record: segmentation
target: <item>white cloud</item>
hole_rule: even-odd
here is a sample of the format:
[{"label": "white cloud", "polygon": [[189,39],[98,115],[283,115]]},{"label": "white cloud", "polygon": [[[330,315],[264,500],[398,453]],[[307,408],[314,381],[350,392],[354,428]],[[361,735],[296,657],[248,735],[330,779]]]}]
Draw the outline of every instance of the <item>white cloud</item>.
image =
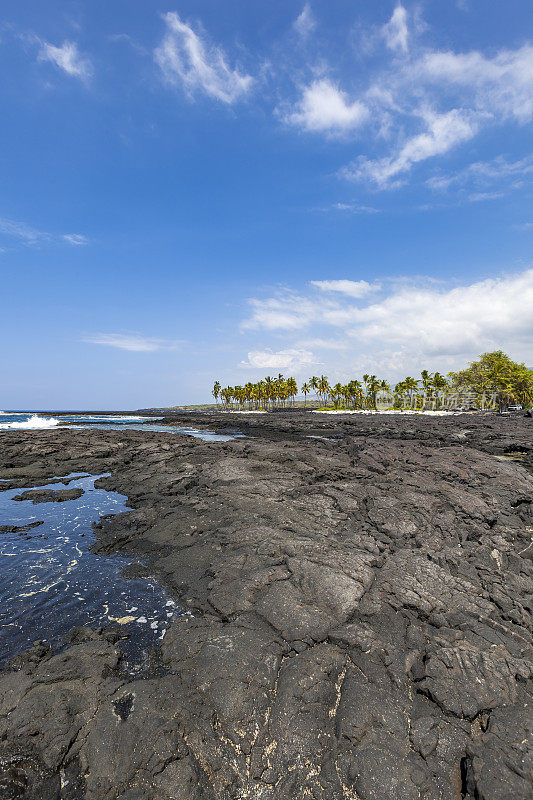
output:
[{"label": "white cloud", "polygon": [[377,214],[381,213],[379,209],[371,206],[361,205],[354,203],[349,203],[337,202],[331,206],[331,210],[332,209],[339,211],[344,211],[356,214]]},{"label": "white cloud", "polygon": [[455,87],[473,95],[474,107],[492,117],[498,116],[499,120],[512,117],[523,124],[533,118],[533,46],[527,44],[516,50],[502,50],[490,59],[477,51],[461,54],[450,52],[434,52],[426,54],[412,68],[413,75],[418,75],[421,80],[445,86],[446,88]]},{"label": "white cloud", "polygon": [[168,83],[182,85],[189,94],[200,91],[227,104],[231,104],[242,98],[251,88],[253,81],[252,77],[228,66],[225,53],[218,47],[209,48],[200,37],[189,25],[185,24],[175,12],[168,12],[163,17],[166,24],[166,33],[160,45],[155,51],[154,57]]},{"label": "white cloud", "polygon": [[473,192],[468,197],[469,202],[482,202],[484,201],[498,199],[504,196],[504,192]]},{"label": "white cloud", "polygon": [[357,100],[350,102],[346,94],[326,78],[314,81],[304,89],[302,97],[293,110],[284,115],[284,120],[288,123],[302,128],[309,131],[320,132],[345,132],[361,126],[368,120],[369,114],[368,108],[362,103]]},{"label": "white cloud", "polygon": [[305,39],[316,29],[316,21],[309,3],[306,3],[302,11],[294,22],[293,26],[299,36]]},{"label": "white cloud", "polygon": [[[327,300],[305,293],[286,292],[264,300],[252,299],[252,317],[244,323],[244,328],[284,332],[288,353],[291,347],[338,352],[333,361],[335,368],[344,369],[366,360],[367,368],[377,363],[386,364],[392,353],[400,353],[404,364],[423,363],[431,358],[433,370],[445,365],[449,369],[484,351],[502,348],[516,358],[530,360],[533,349],[533,268],[522,272],[451,287],[433,286],[422,280],[407,282],[390,282],[378,301],[355,304],[348,294],[341,294],[334,300]],[[305,329],[310,334],[304,339],[292,335]],[[342,341],[349,345],[343,355]]]},{"label": "white cloud", "polygon": [[84,336],[81,341],[85,343],[101,345],[136,352],[152,352],[160,350],[175,350],[182,342],[155,338],[144,337],[139,334],[103,333]]},{"label": "white cloud", "polygon": [[312,352],[302,349],[290,349],[274,352],[268,349],[261,351],[253,351],[248,353],[248,360],[240,363],[242,367],[257,369],[283,369],[298,370],[307,365],[317,363]]},{"label": "white cloud", "polygon": [[305,327],[315,318],[316,310],[316,304],[313,300],[305,298],[292,292],[285,292],[277,296],[263,300],[255,298],[250,299],[249,303],[252,308],[252,315],[242,323],[241,327],[244,331],[248,329],[287,330],[298,330]]},{"label": "white cloud", "polygon": [[49,61],[53,63],[59,68],[69,75],[85,81],[89,79],[94,71],[90,60],[80,54],[76,42],[65,41],[62,46],[58,47],[43,41],[38,57],[42,61]]},{"label": "white cloud", "polygon": [[368,179],[382,188],[393,185],[398,176],[410,170],[413,165],[437,155],[443,155],[459,144],[469,140],[475,135],[477,128],[475,121],[468,119],[461,110],[454,109],[443,114],[439,114],[432,111],[426,110],[419,112],[426,128],[423,132],[409,138],[401,147],[397,155],[374,160],[369,159],[363,156],[341,172],[345,177],[352,180]]},{"label": "white cloud", "polygon": [[[299,99],[292,107],[278,106],[284,121],[301,129],[327,135],[359,133],[366,127],[371,134],[375,153],[360,151],[355,161],[339,171],[347,179],[369,182],[382,189],[392,188],[403,182],[414,166],[449,153],[491,126],[501,126],[510,122],[522,125],[533,121],[533,45],[526,44],[515,49],[502,49],[491,56],[475,50],[466,53],[446,52],[423,46],[419,38],[425,28],[415,9],[410,22],[406,9],[399,3],[388,23],[379,32],[370,35],[375,44],[381,40],[392,53],[376,67],[372,65],[366,75],[362,70],[357,76],[359,86],[366,80],[366,86],[350,92],[344,90],[342,83],[327,77],[332,68],[321,61],[311,69],[315,77],[304,85]],[[397,54],[407,56],[399,61]]]},{"label": "white cloud", "polygon": [[404,346],[411,345],[422,349],[427,353],[449,354],[462,353],[495,346],[512,338],[533,338],[533,269],[521,273],[497,279],[490,279],[447,290],[420,290],[415,287],[401,289],[380,302],[354,312],[355,329],[354,334],[367,340],[380,341],[392,340]]},{"label": "white cloud", "polygon": [[452,187],[456,191],[465,187],[476,188],[480,189],[490,187],[495,183],[509,189],[521,187],[526,177],[533,174],[533,156],[531,155],[516,161],[510,161],[501,155],[489,161],[474,162],[463,169],[447,175],[442,173],[432,176],[425,184],[435,191],[445,191]]},{"label": "white cloud", "polygon": [[80,234],[63,234],[57,235],[36,229],[26,223],[6,218],[0,218],[0,233],[18,240],[26,246],[35,246],[55,244],[66,242],[73,245],[83,245],[88,243],[88,238]]},{"label": "white cloud", "polygon": [[381,29],[386,43],[389,48],[394,51],[400,51],[407,54],[408,48],[408,42],[409,34],[407,22],[407,11],[400,3],[395,9],[389,22]]},{"label": "white cloud", "polygon": [[353,347],[353,343],[349,339],[319,338],[310,338],[301,340],[296,343],[297,347],[318,349],[322,350],[339,351],[344,351]]},{"label": "white cloud", "polygon": [[62,237],[65,241],[71,244],[76,246],[85,245],[88,243],[88,239],[86,236],[79,234],[64,234]]},{"label": "white cloud", "polygon": [[311,285],[325,292],[334,292],[341,293],[349,297],[356,298],[362,298],[381,287],[378,285],[373,285],[364,280],[356,281],[343,279],[339,280],[310,281]]},{"label": "white cloud", "polygon": [[22,222],[16,221],[6,218],[0,218],[0,233],[17,238],[30,245],[50,239],[50,235],[44,232],[35,229]]},{"label": "white cloud", "polygon": [[114,43],[123,42],[130,46],[132,50],[140,55],[147,55],[149,51],[145,47],[141,45],[127,33],[120,33],[116,34],[112,34],[108,36],[109,41]]}]

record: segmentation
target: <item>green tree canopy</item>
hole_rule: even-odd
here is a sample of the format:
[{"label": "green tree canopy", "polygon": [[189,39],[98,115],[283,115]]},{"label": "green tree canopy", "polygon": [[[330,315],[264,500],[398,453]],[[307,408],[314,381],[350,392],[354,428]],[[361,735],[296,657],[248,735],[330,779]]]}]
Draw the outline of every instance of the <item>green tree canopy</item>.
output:
[{"label": "green tree canopy", "polygon": [[482,354],[477,361],[471,362],[467,368],[461,371],[448,373],[451,388],[457,390],[474,392],[479,398],[484,394],[497,394],[500,406],[510,403],[519,403],[523,405],[529,405],[533,399],[533,370],[526,367],[524,363],[513,362],[502,350]]}]

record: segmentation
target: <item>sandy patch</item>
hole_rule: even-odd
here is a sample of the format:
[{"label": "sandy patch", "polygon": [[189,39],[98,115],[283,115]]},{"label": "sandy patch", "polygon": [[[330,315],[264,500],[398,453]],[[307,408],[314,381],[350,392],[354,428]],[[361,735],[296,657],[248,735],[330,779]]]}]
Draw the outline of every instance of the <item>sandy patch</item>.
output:
[{"label": "sandy patch", "polygon": [[310,410],[309,413],[332,414],[350,414],[348,415],[358,414],[389,415],[387,414],[416,415],[442,416],[458,414],[463,412],[439,410],[412,410],[408,409],[404,410],[363,410],[359,409],[355,410],[347,410],[337,409],[335,410],[322,411],[318,410]]}]

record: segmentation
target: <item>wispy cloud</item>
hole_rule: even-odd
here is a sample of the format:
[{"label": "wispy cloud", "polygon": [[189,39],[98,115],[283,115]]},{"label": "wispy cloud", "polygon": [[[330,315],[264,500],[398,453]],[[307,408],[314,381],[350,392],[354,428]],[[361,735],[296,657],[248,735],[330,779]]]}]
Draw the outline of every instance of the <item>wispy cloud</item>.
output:
[{"label": "wispy cloud", "polygon": [[282,114],[285,122],[300,127],[309,131],[334,132],[345,132],[359,127],[366,122],[369,116],[369,110],[365,105],[357,100],[350,102],[346,94],[327,78],[313,81],[309,86],[304,88],[301,100],[296,104],[295,108]]},{"label": "wispy cloud", "polygon": [[330,351],[345,351],[348,349],[353,349],[353,343],[348,339],[326,338],[306,338],[297,341],[295,346],[310,349],[316,349]]},{"label": "wispy cloud", "polygon": [[51,235],[35,229],[23,222],[13,220],[6,218],[0,218],[0,233],[13,237],[23,241],[27,244],[35,244],[41,241],[48,241]]},{"label": "wispy cloud", "polygon": [[428,52],[416,61],[410,71],[413,78],[418,77],[421,82],[462,91],[466,101],[469,96],[480,113],[487,114],[490,118],[499,120],[513,118],[522,123],[532,120],[533,114],[533,46],[527,44],[515,50],[502,50],[490,59],[477,50],[466,53],[442,52]]},{"label": "wispy cloud", "polygon": [[316,28],[316,22],[310,4],[307,2],[293,24],[294,28],[300,37],[304,39],[308,37]]},{"label": "wispy cloud", "polygon": [[299,90],[299,98],[289,106],[279,106],[278,111],[286,123],[315,134],[340,134],[371,142],[372,154],[359,146],[357,157],[338,172],[344,179],[368,183],[379,189],[395,188],[405,182],[415,166],[445,156],[476,137],[490,126],[512,123],[522,125],[533,120],[533,46],[529,44],[514,49],[503,49],[489,55],[477,50],[467,52],[441,51],[423,44],[422,35],[425,27],[415,7],[410,10],[398,3],[388,22],[380,30],[368,32],[374,48],[383,44],[389,52],[367,71],[357,76],[356,90],[352,76],[350,87],[345,88],[340,80],[329,77],[336,70],[335,65],[322,61],[310,69],[313,78]]},{"label": "wispy cloud", "polygon": [[127,33],[118,33],[116,34],[112,34],[108,36],[108,40],[113,43],[125,43],[131,47],[133,51],[141,55],[146,55],[150,52],[136,40]]},{"label": "wispy cloud", "polygon": [[407,54],[408,49],[409,31],[407,21],[407,11],[400,3],[395,9],[389,22],[381,29],[386,43],[389,48],[394,51],[400,51]]},{"label": "wispy cloud", "polygon": [[263,299],[259,298],[250,298],[249,303],[253,313],[241,323],[241,330],[301,331],[313,324],[339,326],[347,324],[352,320],[353,312],[356,307],[345,301],[346,298],[357,299],[364,297],[380,288],[378,284],[371,284],[365,281],[339,280],[309,281],[312,293],[303,294],[287,289],[280,290],[274,296]]},{"label": "wispy cloud", "polygon": [[361,298],[366,296],[370,293],[376,291],[382,287],[378,284],[371,284],[364,280],[356,281],[342,279],[339,280],[310,281],[310,284],[323,292],[338,293],[354,298]]},{"label": "wispy cloud", "polygon": [[468,198],[473,199],[494,196],[500,196],[514,189],[521,188],[533,175],[533,155],[514,161],[509,161],[505,156],[501,155],[491,160],[475,162],[463,169],[449,174],[439,172],[425,182],[428,187],[437,192],[446,192],[453,188],[454,194],[468,192]]},{"label": "wispy cloud", "polygon": [[78,246],[84,245],[88,244],[89,239],[85,236],[80,234],[64,234],[62,237],[65,241],[73,245]]},{"label": "wispy cloud", "polygon": [[89,58],[80,54],[76,42],[66,41],[60,46],[56,46],[46,42],[41,42],[41,48],[38,55],[39,60],[44,61],[49,61],[68,75],[79,79],[86,82],[93,75],[93,67]]},{"label": "wispy cloud", "polygon": [[354,203],[336,202],[326,210],[333,210],[355,214],[377,214],[381,213],[380,209],[370,206]]},{"label": "wispy cloud", "polygon": [[153,352],[161,350],[176,350],[183,342],[176,340],[170,340],[147,337],[134,333],[97,333],[84,336],[81,341],[86,343],[105,346],[133,352]]},{"label": "wispy cloud", "polygon": [[457,145],[473,138],[477,130],[475,121],[465,117],[464,112],[455,109],[443,114],[438,114],[428,110],[421,111],[420,115],[425,131],[407,139],[396,155],[373,160],[363,156],[340,172],[349,180],[369,180],[381,188],[396,185],[398,177],[409,171],[416,164],[434,156],[444,154]]},{"label": "wispy cloud", "polygon": [[249,352],[247,361],[243,361],[240,366],[247,368],[258,369],[285,369],[298,370],[307,365],[316,363],[313,353],[308,350],[295,348],[275,352],[269,349],[253,351]]},{"label": "wispy cloud", "polygon": [[473,192],[468,197],[469,202],[481,202],[493,200],[498,199],[504,196],[504,192]]},{"label": "wispy cloud", "polygon": [[249,92],[253,83],[253,77],[228,66],[226,54],[220,47],[209,47],[201,37],[174,12],[168,12],[163,17],[166,27],[166,32],[162,41],[155,51],[154,57],[168,83],[182,86],[190,96],[199,91],[227,104],[233,104]]},{"label": "wispy cloud", "polygon": [[80,234],[54,234],[36,229],[24,222],[14,220],[7,218],[0,218],[0,233],[17,240],[27,246],[38,246],[48,244],[57,244],[65,242],[72,245],[84,245],[88,243],[88,238]]},{"label": "wispy cloud", "polygon": [[314,299],[309,299],[289,290],[277,293],[274,297],[264,299],[252,298],[248,301],[252,311],[251,315],[241,323],[241,330],[299,330],[305,328],[314,319],[317,312],[317,305]]}]

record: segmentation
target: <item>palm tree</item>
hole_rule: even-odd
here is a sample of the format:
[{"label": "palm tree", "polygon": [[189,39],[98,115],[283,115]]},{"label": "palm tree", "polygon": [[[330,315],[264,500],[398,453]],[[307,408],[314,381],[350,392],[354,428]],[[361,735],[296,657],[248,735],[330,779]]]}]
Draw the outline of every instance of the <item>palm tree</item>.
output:
[{"label": "palm tree", "polygon": [[287,385],[288,393],[289,397],[291,397],[294,405],[294,399],[297,394],[298,390],[297,383],[294,377],[290,377],[287,381]]},{"label": "palm tree", "polygon": [[448,382],[446,378],[438,372],[435,372],[433,376],[433,385],[437,391],[448,387]]},{"label": "palm tree", "polygon": [[369,379],[369,375],[368,374],[364,374],[363,377],[363,381],[365,396],[367,392],[367,384]]},{"label": "palm tree", "polygon": [[371,402],[371,407],[375,409],[376,407],[376,395],[378,390],[380,386],[380,381],[378,380],[376,375],[367,376],[368,392],[369,397]]},{"label": "palm tree", "polygon": [[232,397],[232,393],[233,391],[231,387],[226,387],[221,391],[221,395],[225,403],[226,407],[229,405]]},{"label": "palm tree", "polygon": [[424,394],[423,405],[425,405],[427,399],[431,397],[432,393],[433,385],[433,376],[425,369],[421,371],[422,386]]},{"label": "palm tree", "polygon": [[363,398],[363,391],[362,384],[357,380],[351,380],[348,384],[347,388],[349,397],[353,402],[354,406],[362,404]]},{"label": "palm tree", "polygon": [[250,410],[251,404],[254,385],[250,382],[247,382],[244,387],[244,391],[245,399],[248,403],[248,406]]},{"label": "palm tree", "polygon": [[257,385],[257,389],[258,399],[260,407],[265,408],[268,397],[265,382],[264,380],[260,380]]},{"label": "palm tree", "polygon": [[329,381],[327,377],[322,374],[318,382],[318,392],[325,405],[327,402],[327,397],[330,391]]},{"label": "palm tree", "polygon": [[405,389],[410,397],[411,401],[411,406],[413,401],[413,393],[417,391],[418,387],[418,381],[412,377],[408,375],[403,382]]},{"label": "palm tree", "polygon": [[[433,403],[444,405],[443,391],[449,390],[460,394],[459,405],[486,407],[486,392],[493,394],[488,407],[495,407],[498,401],[501,409],[511,401],[519,402],[524,405],[533,403],[533,370],[527,368],[525,364],[514,363],[502,350],[483,354],[477,362],[470,363],[466,369],[458,372],[450,372],[446,378],[437,371],[433,375],[427,370],[422,370],[420,382],[409,375],[394,387],[395,407],[403,407],[406,395],[411,399],[409,405],[413,408],[419,407],[422,399],[419,384],[423,387],[425,398],[430,398]],[[293,376],[285,380],[281,373],[276,378],[268,377],[255,383],[248,382],[243,386],[229,386],[222,388],[218,380],[213,384],[212,394],[218,404],[219,397],[225,409],[237,402],[242,407],[246,402],[249,408],[275,409],[278,405],[285,405],[289,399],[294,403],[299,388]],[[365,374],[363,378],[364,386],[360,381],[353,379],[346,384],[336,383],[332,390],[326,375],[314,376],[302,385],[301,389],[307,405],[307,396],[313,390],[317,393],[322,403],[326,404],[330,395],[337,407],[342,399],[347,407],[376,407],[376,395],[379,390],[390,391],[389,382],[374,375]]]},{"label": "palm tree", "polygon": [[250,392],[251,405],[257,409],[260,401],[260,384],[259,383],[255,384],[252,384],[251,394]]},{"label": "palm tree", "polygon": [[437,404],[440,400],[441,407],[443,399],[441,392],[448,388],[448,382],[445,377],[438,372],[435,372],[433,376],[433,386],[435,390],[436,394],[436,398]]},{"label": "palm tree", "polygon": [[344,388],[340,382],[337,382],[334,387],[330,391],[331,396],[335,408],[338,408],[340,400],[343,394],[343,390]]},{"label": "palm tree", "polygon": [[270,375],[265,378],[265,392],[267,403],[270,401],[274,404],[274,381]]}]

